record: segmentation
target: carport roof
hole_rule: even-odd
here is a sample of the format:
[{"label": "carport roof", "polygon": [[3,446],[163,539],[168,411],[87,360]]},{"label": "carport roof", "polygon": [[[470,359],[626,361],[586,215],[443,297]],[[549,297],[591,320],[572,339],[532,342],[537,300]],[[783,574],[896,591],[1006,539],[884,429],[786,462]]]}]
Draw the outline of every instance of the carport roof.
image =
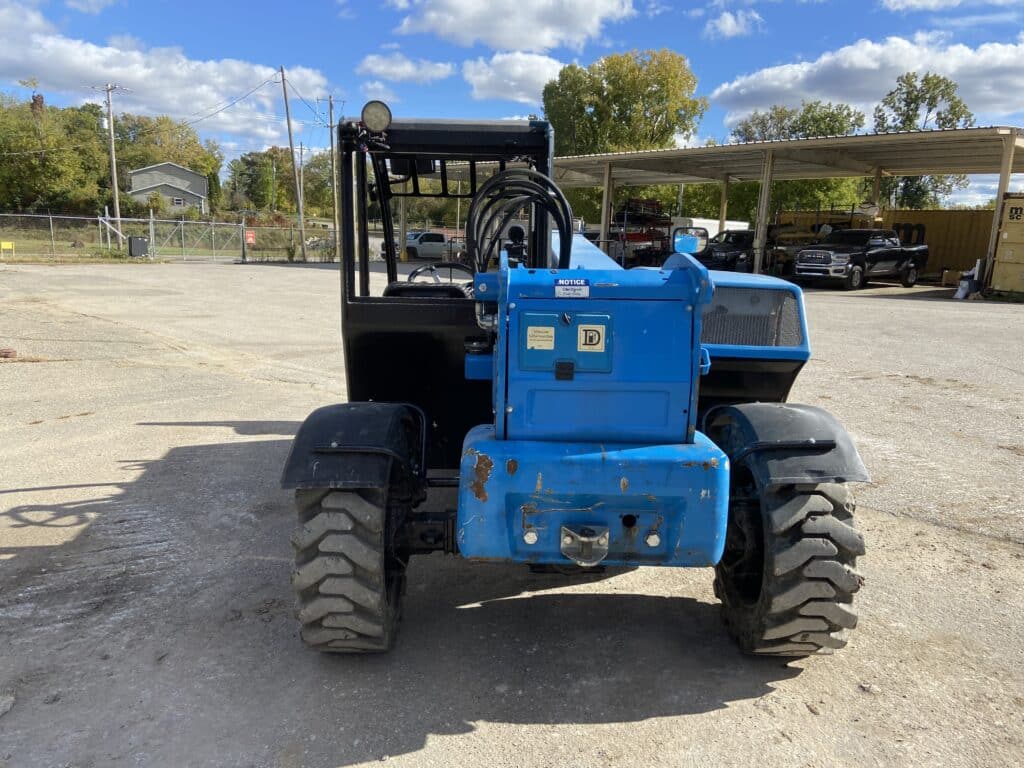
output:
[{"label": "carport roof", "polygon": [[[744,181],[760,179],[766,150],[774,153],[774,180],[875,176],[877,172],[892,176],[915,176],[933,174],[1000,173],[1005,137],[1014,136],[1016,146],[1024,149],[1024,131],[1018,127],[993,127],[885,133],[757,142],[711,146],[559,157],[554,160],[555,180],[562,188],[602,186],[606,167],[610,167],[612,181],[616,186],[631,185],[694,183],[713,181]],[[1016,152],[1011,172],[1024,172],[1024,152]]]}]

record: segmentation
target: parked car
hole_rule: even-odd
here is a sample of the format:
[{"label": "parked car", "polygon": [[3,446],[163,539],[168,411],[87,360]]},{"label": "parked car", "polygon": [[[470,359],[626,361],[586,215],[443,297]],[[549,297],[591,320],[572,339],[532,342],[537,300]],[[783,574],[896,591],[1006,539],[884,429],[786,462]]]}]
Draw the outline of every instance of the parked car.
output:
[{"label": "parked car", "polygon": [[[463,247],[457,238],[451,238],[442,233],[419,230],[412,230],[407,232],[405,249],[410,259],[453,260],[459,255]],[[386,240],[382,240],[380,246],[380,255],[383,259],[386,254]],[[396,239],[394,246],[397,253],[398,247]]]},{"label": "parked car", "polygon": [[852,290],[864,287],[870,278],[898,278],[904,286],[911,287],[916,283],[928,260],[928,245],[904,246],[894,231],[878,229],[847,229],[832,231],[819,243],[812,247],[799,250],[795,264],[795,278],[817,278],[842,283],[845,289]]},{"label": "parked car", "polygon": [[448,259],[451,250],[449,238],[445,234],[436,232],[419,232],[415,233],[408,233],[406,243],[406,251],[409,259]]},{"label": "parked car", "polygon": [[694,254],[694,257],[709,269],[727,271],[751,271],[753,256],[754,230],[724,230],[710,239],[704,249]]}]

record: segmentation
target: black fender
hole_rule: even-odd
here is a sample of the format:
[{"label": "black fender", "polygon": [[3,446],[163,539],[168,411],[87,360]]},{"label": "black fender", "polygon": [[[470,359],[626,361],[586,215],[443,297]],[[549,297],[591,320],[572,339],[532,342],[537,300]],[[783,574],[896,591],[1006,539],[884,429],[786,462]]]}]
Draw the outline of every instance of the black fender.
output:
[{"label": "black fender", "polygon": [[317,409],[303,422],[295,436],[282,475],[281,486],[287,489],[318,488],[388,488],[395,465],[411,479],[422,481],[425,476],[425,418],[421,409],[408,404],[363,402],[327,406]]},{"label": "black fender", "polygon": [[764,488],[782,485],[857,482],[868,482],[870,478],[850,436],[834,416],[819,407],[784,403],[751,403],[716,407],[710,410],[704,418],[704,432],[729,456],[732,467],[745,465],[753,472],[760,487]]}]

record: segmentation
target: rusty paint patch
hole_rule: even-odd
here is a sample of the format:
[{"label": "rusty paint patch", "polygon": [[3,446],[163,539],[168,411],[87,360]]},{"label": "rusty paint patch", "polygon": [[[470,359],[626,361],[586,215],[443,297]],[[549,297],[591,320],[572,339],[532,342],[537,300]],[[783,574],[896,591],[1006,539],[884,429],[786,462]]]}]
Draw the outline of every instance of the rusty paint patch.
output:
[{"label": "rusty paint patch", "polygon": [[628,478],[622,477],[620,480],[620,489],[622,493],[626,493],[628,489],[629,485]]},{"label": "rusty paint patch", "polygon": [[541,472],[537,472],[537,478],[535,488],[535,494],[538,495],[542,493],[542,489],[543,487],[542,482],[543,480]]},{"label": "rusty paint patch", "polygon": [[695,468],[699,467],[707,471],[719,468],[719,460],[714,457],[706,461],[701,462],[695,461],[686,461],[681,463],[682,466],[686,468]]},{"label": "rusty paint patch", "polygon": [[652,503],[656,503],[658,502],[658,498],[653,494],[647,494],[646,497],[647,500]]},{"label": "rusty paint patch", "polygon": [[482,453],[478,453],[476,457],[476,461],[474,469],[474,480],[469,484],[474,495],[479,501],[484,502],[488,501],[488,495],[485,486],[490,477],[493,470],[493,462],[490,457]]},{"label": "rusty paint patch", "polygon": [[506,463],[506,469],[507,473],[511,476],[515,475],[518,469],[518,461],[513,458],[509,458]]}]

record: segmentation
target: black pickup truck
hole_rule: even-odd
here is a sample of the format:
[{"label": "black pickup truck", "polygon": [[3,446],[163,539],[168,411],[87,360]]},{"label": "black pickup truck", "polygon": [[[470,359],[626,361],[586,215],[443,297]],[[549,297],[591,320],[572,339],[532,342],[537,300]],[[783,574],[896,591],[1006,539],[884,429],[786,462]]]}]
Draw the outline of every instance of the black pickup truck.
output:
[{"label": "black pickup truck", "polygon": [[864,287],[870,278],[898,278],[904,286],[911,287],[916,283],[928,260],[928,245],[903,246],[895,232],[881,229],[848,229],[831,231],[821,242],[798,251],[795,261],[795,279],[824,279],[841,282],[848,291]]}]

